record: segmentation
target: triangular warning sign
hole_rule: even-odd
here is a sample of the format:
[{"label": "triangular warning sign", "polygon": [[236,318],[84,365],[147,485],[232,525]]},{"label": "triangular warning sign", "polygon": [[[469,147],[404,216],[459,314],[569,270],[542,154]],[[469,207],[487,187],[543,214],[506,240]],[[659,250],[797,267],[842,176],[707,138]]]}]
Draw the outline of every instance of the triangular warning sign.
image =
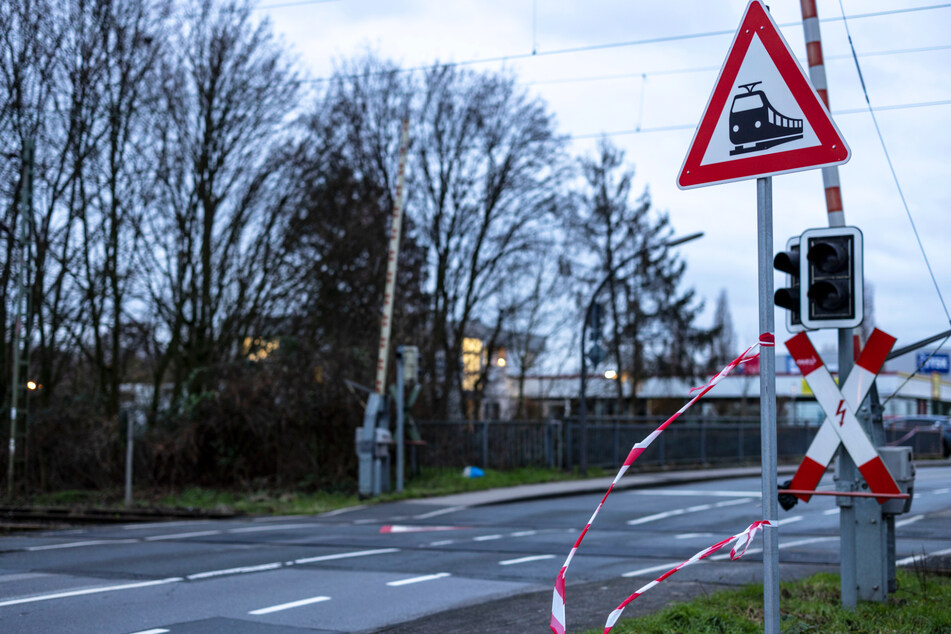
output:
[{"label": "triangular warning sign", "polygon": [[761,0],[752,0],[748,5],[691,144],[677,180],[678,186],[682,189],[798,171],[847,162],[852,153]]}]

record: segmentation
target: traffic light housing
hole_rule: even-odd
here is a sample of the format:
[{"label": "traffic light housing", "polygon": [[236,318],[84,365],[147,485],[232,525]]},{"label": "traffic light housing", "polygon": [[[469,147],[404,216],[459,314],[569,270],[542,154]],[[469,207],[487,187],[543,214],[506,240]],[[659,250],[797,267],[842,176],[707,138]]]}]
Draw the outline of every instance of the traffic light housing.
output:
[{"label": "traffic light housing", "polygon": [[800,278],[802,286],[800,296],[800,319],[805,328],[849,328],[857,326],[864,320],[863,240],[861,231],[856,227],[835,227],[805,230],[800,238]]},{"label": "traffic light housing", "polygon": [[786,327],[789,332],[796,332],[804,330],[800,317],[801,305],[800,260],[800,237],[796,236],[789,239],[786,244],[786,250],[776,254],[773,261],[774,268],[786,274],[786,281],[787,287],[777,289],[774,294],[774,301],[776,305],[787,310],[786,317]]}]

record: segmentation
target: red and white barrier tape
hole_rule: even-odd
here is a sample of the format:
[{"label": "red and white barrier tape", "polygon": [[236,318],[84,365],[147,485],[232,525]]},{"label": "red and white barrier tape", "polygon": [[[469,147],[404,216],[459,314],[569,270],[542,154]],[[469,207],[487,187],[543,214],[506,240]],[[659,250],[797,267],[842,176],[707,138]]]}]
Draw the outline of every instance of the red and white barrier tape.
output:
[{"label": "red and white barrier tape", "polygon": [[[555,634],[566,634],[565,582],[565,573],[586,534],[615,486],[620,480],[631,465],[664,430],[671,423],[708,392],[739,365],[759,357],[758,347],[769,344],[758,343],[745,350],[742,354],[727,365],[705,385],[691,389],[691,392],[699,392],[679,410],[644,439],[633,446],[619,471],[574,544],[556,578],[553,594],[550,627]],[[760,336],[761,342],[772,335],[767,333]]]},{"label": "red and white barrier tape", "polygon": [[626,598],[608,617],[604,629],[604,634],[608,634],[616,623],[626,606],[638,597],[686,566],[696,563],[715,553],[732,542],[736,542],[730,552],[730,560],[736,560],[744,555],[756,534],[766,526],[774,526],[769,520],[760,520],[755,522],[742,532],[715,544],[704,550],[697,553],[688,559],[639,589]]}]

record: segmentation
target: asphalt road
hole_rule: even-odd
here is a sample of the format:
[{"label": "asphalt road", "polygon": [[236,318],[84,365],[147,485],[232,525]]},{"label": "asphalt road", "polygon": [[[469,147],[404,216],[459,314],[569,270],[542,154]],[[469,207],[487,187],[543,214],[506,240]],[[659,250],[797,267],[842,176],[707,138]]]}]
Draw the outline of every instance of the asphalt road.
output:
[{"label": "asphalt road", "polygon": [[[577,535],[601,498],[600,492],[484,506],[463,506],[455,499],[371,505],[317,516],[135,524],[16,535],[0,539],[0,632],[174,632],[507,632],[546,632],[553,581]],[[759,478],[741,478],[618,491],[608,501],[567,573],[569,629],[602,625],[606,616],[627,594],[702,549],[740,531],[760,516]],[[820,570],[838,570],[838,511],[832,498],[817,498],[780,515],[780,574],[787,579]],[[912,513],[898,518],[897,558],[951,552],[951,466],[919,469]],[[670,601],[729,586],[762,580],[759,537],[743,560],[729,561],[726,554],[684,569],[631,605],[624,616],[635,616]]]}]

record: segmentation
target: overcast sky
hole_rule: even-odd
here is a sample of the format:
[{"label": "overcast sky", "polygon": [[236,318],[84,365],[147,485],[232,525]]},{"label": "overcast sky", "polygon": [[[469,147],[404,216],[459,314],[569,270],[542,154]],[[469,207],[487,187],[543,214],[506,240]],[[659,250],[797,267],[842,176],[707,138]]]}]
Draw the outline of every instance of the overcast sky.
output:
[{"label": "overcast sky", "polygon": [[[756,189],[754,180],[682,191],[674,183],[747,3],[743,0],[314,0],[260,0],[258,7],[297,54],[311,78],[328,77],[337,61],[370,49],[405,66],[493,59],[472,68],[510,69],[557,114],[560,132],[572,136],[576,154],[590,152],[602,132],[625,151],[637,174],[635,193],[648,187],[656,208],[669,212],[677,235],[703,230],[706,237],[681,247],[688,266],[686,280],[707,300],[706,324],[710,323],[718,292],[727,289],[739,345],[754,343],[758,333],[757,292]],[[951,296],[951,4],[925,0],[842,0],[866,86],[900,185],[946,302]],[[899,338],[899,346],[951,328],[920,251],[866,105],[837,0],[817,0],[833,118],[852,150],[852,161],[839,168],[846,224],[858,226],[864,233],[866,279],[874,285],[876,325]],[[820,170],[774,177],[774,249],[783,250],[787,238],[808,228],[828,226]],[[804,67],[805,47],[798,0],[770,2],[771,13]],[[783,311],[777,311],[777,340],[786,340]]]}]

